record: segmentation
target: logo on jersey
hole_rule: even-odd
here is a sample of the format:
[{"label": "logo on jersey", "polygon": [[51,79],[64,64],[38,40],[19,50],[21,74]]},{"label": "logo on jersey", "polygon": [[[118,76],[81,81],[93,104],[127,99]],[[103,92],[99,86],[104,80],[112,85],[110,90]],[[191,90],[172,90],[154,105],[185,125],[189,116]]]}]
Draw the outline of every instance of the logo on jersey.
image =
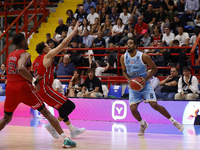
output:
[{"label": "logo on jersey", "polygon": [[134,61],[132,59],[131,64],[134,64]]}]

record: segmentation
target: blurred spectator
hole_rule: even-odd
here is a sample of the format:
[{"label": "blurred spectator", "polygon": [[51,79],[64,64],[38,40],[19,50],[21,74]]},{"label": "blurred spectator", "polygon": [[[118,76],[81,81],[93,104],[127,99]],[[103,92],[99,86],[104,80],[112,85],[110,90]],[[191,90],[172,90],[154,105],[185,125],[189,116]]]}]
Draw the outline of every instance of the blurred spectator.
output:
[{"label": "blurred spectator", "polygon": [[163,34],[162,41],[164,44],[164,45],[169,46],[171,46],[175,37],[174,33],[172,33],[170,27],[165,27],[164,30],[165,28],[165,33]]},{"label": "blurred spectator", "polygon": [[[82,4],[78,4],[76,10],[74,14],[74,18],[77,18],[77,16],[80,11],[79,11],[81,6],[82,6],[84,5]],[[83,11],[84,11],[84,7],[83,6]]]},{"label": "blurred spectator", "polygon": [[[67,32],[68,31],[68,27],[67,26],[63,24],[63,19],[59,18],[58,21],[59,26],[57,27],[53,36],[53,40],[58,41],[59,41],[61,34],[62,31],[66,31]],[[57,34],[58,34],[58,35],[57,36]]]},{"label": "blurred spectator", "polygon": [[99,18],[95,18],[95,22],[93,26],[92,25],[91,36],[92,34],[95,39],[97,36],[98,31],[102,30],[101,29],[101,27],[100,23]]},{"label": "blurred spectator", "polygon": [[61,40],[58,42],[60,43],[65,39],[67,35],[66,31],[62,31],[61,34]]},{"label": "blurred spectator", "polygon": [[77,69],[75,69],[73,73],[73,75],[70,81],[68,88],[69,92],[68,96],[71,97],[76,97],[78,92],[80,92],[82,88],[81,86],[84,82],[83,78],[80,76],[80,71]]},{"label": "blurred spectator", "polygon": [[147,11],[145,11],[143,15],[144,19],[144,22],[148,25],[151,35],[153,32],[153,26],[155,22],[157,17],[155,13],[154,11],[153,13],[153,8],[152,4],[149,4],[148,7]]},{"label": "blurred spectator", "polygon": [[[83,61],[82,66],[87,67],[89,66],[89,54],[91,58],[94,62],[94,57],[90,55],[93,55],[93,53],[94,55],[93,50],[85,50],[81,52],[83,53],[82,54],[87,56],[83,56]],[[81,48],[87,48],[88,49],[87,45],[83,44]],[[84,73],[86,70],[85,69],[81,71],[81,75],[84,75]]]},{"label": "blurred spectator", "polygon": [[[159,85],[160,81],[157,77],[153,76],[149,79],[149,81],[152,87],[155,92],[160,92],[161,88]],[[152,70],[152,69],[148,69],[147,72],[147,76]]]},{"label": "blurred spectator", "polygon": [[58,92],[63,94],[64,96],[64,90],[61,82],[59,81],[61,80],[56,79],[57,77],[57,75],[54,71],[54,80],[52,86],[54,90]]},{"label": "blurred spectator", "polygon": [[84,32],[86,28],[90,34],[91,29],[89,23],[87,19],[83,19],[83,24],[78,28],[79,34],[80,36],[84,36]]},{"label": "blurred spectator", "polygon": [[68,16],[67,20],[66,21],[66,25],[69,26],[71,25],[72,19],[74,19],[73,12],[71,9],[68,9],[66,13]]},{"label": "blurred spectator", "polygon": [[[165,32],[164,28],[168,27],[171,28],[171,24],[168,16],[166,16],[164,20],[165,21],[161,23],[161,33],[165,33]],[[170,32],[171,32],[171,31],[170,30]]]},{"label": "blurred spectator", "polygon": [[138,1],[134,0],[130,0],[130,3],[129,1],[127,5],[128,7],[128,12],[132,14],[135,14],[138,4]]},{"label": "blurred spectator", "polygon": [[[77,97],[103,97],[103,94],[101,82],[98,77],[95,76],[95,72],[94,70],[90,68],[91,69],[88,69],[87,73],[87,77],[84,82],[83,84],[82,91],[77,94]],[[86,90],[87,88],[87,92]]]},{"label": "blurred spectator", "polygon": [[5,96],[5,91],[0,84],[0,96]]},{"label": "blurred spectator", "polygon": [[125,24],[124,33],[127,35],[125,36],[121,39],[119,43],[122,44],[124,44],[128,41],[129,37],[133,37],[133,33],[135,25],[134,20],[134,19],[135,18],[131,17],[130,16],[128,24],[126,26]]},{"label": "blurred spectator", "polygon": [[49,46],[49,42],[52,41],[54,42],[55,46],[57,46],[57,43],[51,38],[51,34],[49,33],[47,33],[46,35],[46,39],[47,41],[46,42]]},{"label": "blurred spectator", "polygon": [[186,0],[185,7],[185,11],[183,16],[182,14],[183,18],[183,21],[186,22],[187,21],[187,17],[191,16],[191,19],[194,20],[199,9],[199,0]]},{"label": "blurred spectator", "polygon": [[190,67],[186,66],[184,67],[183,68],[183,76],[179,78],[178,85],[178,92],[179,93],[175,94],[175,99],[179,99],[184,100],[182,99],[191,100],[195,100],[200,96],[197,94],[198,90],[198,79],[194,76],[190,74]]},{"label": "blurred spectator", "polygon": [[177,92],[178,86],[178,82],[179,78],[178,75],[178,71],[176,67],[172,67],[170,70],[170,75],[165,79],[160,82],[159,85],[162,86],[161,91],[162,92],[155,92],[157,100],[158,99],[174,99],[174,97]]},{"label": "blurred spectator", "polygon": [[143,38],[141,38],[140,45],[144,47],[149,47],[151,44],[151,37],[149,35],[147,30],[145,29],[143,29],[141,34],[143,35]]},{"label": "blurred spectator", "polygon": [[129,19],[131,16],[132,15],[128,13],[128,9],[127,6],[123,6],[123,11],[124,12],[120,13],[120,18],[121,18],[124,25],[127,25],[129,21]]},{"label": "blurred spectator", "polygon": [[182,26],[181,26],[179,27],[178,28],[178,35],[174,38],[177,39],[179,42],[180,47],[182,44],[186,44],[184,45],[189,46],[189,34],[187,32],[183,32],[184,30]]},{"label": "blurred spectator", "polygon": [[125,0],[119,0],[119,3],[117,3],[117,13],[119,13],[119,14],[123,12],[123,7],[126,6],[127,8],[127,4],[123,1]]},{"label": "blurred spectator", "polygon": [[78,31],[77,31],[74,36],[70,42],[71,43],[75,41],[77,41],[79,43],[78,47],[80,48],[83,43],[83,38],[82,37],[78,35]]},{"label": "blurred spectator", "polygon": [[181,19],[180,21],[179,15],[175,15],[174,17],[174,21],[171,25],[172,32],[176,35],[178,34],[178,27],[180,26],[184,27],[187,23],[183,23]]},{"label": "blurred spectator", "polygon": [[95,11],[94,7],[92,6],[90,6],[90,11],[91,13],[87,15],[87,19],[90,25],[93,25],[95,21],[95,18],[99,18],[99,16]]},{"label": "blurred spectator", "polygon": [[[72,62],[71,64],[71,60],[69,56],[70,55],[64,55],[63,60],[63,62],[58,65],[57,73],[58,79],[71,79],[68,77],[58,77],[61,76],[70,76],[72,75],[75,68],[75,66]],[[63,84],[68,84],[68,82],[62,81]]]},{"label": "blurred spectator", "polygon": [[[109,15],[114,12],[113,11],[112,9],[115,8],[115,15],[117,10],[116,11],[117,2],[116,4],[115,0],[108,0],[106,4],[107,15],[108,14]],[[119,17],[118,15],[117,19]],[[112,21],[110,18],[109,19]]]},{"label": "blurred spectator", "polygon": [[92,3],[92,0],[87,0],[87,1],[84,6],[84,11],[88,14],[92,13],[90,11],[90,7],[93,6],[94,8],[95,9],[96,9],[96,5],[93,1]]},{"label": "blurred spectator", "polygon": [[83,44],[86,44],[87,47],[91,47],[92,46],[93,38],[90,34],[89,36],[89,33],[88,29],[85,29],[83,39]]},{"label": "blurred spectator", "polygon": [[100,24],[103,25],[104,25],[104,24],[106,20],[107,17],[108,19],[108,14],[106,14],[106,8],[102,8],[102,10],[99,17],[100,21]]},{"label": "blurred spectator", "polygon": [[[71,54],[71,62],[74,63],[75,66],[77,67],[81,67],[82,65],[82,51],[80,50],[70,50]],[[76,40],[75,39],[72,43],[71,47],[74,48],[80,48],[79,45],[78,41]]]},{"label": "blurred spectator", "polygon": [[162,2],[163,8],[168,15],[170,19],[170,22],[174,21],[173,20],[173,15],[174,11],[173,13],[174,5],[174,1],[172,0],[163,0]]},{"label": "blurred spectator", "polygon": [[103,8],[105,8],[106,11],[106,3],[104,3],[104,0],[98,0],[99,2],[96,7],[96,13],[101,14]]},{"label": "blurred spectator", "polygon": [[[56,47],[55,43],[57,43],[53,41],[49,41],[49,44],[48,44],[51,49],[54,49]],[[59,62],[60,57],[55,57],[54,60],[54,65],[57,66]],[[62,53],[57,54],[60,55]]]},{"label": "blurred spectator", "polygon": [[87,18],[87,14],[88,13],[84,12],[84,8],[85,7],[81,6],[80,5],[79,12],[77,15],[76,20],[77,20],[81,23],[83,23],[83,19],[86,19]]},{"label": "blurred spectator", "polygon": [[115,43],[113,44],[119,43],[120,39],[123,37],[122,34],[124,30],[124,27],[126,26],[124,26],[121,18],[117,18],[119,19],[116,19],[115,24],[112,29],[112,36],[110,38],[110,43]]},{"label": "blurred spectator", "polygon": [[147,24],[143,22],[143,18],[141,16],[137,18],[138,22],[135,26],[134,29],[134,34],[136,38],[138,38],[143,34],[141,34],[143,29],[149,30],[148,29],[148,25]]},{"label": "blurred spectator", "polygon": [[198,12],[196,16],[196,20],[195,18],[194,21],[195,24],[199,29],[200,25],[200,12]]},{"label": "blurred spectator", "polygon": [[[175,55],[170,55],[170,62],[169,60],[170,64],[167,65],[178,67],[179,65],[179,56],[177,55],[173,56]],[[179,48],[175,48],[173,49],[169,49],[169,53],[171,54],[176,53],[180,53],[181,50]],[[175,47],[179,47],[179,41],[178,40],[174,40],[172,46]]]},{"label": "blurred spectator", "polygon": [[73,31],[76,23],[76,19],[75,18],[73,19],[72,20],[71,24],[68,28],[67,36]]},{"label": "blurred spectator", "polygon": [[159,0],[153,0],[149,3],[151,3],[153,7],[153,10],[156,14],[156,12],[160,11],[159,8],[161,5],[161,1]]},{"label": "blurred spectator", "polygon": [[[0,73],[0,75],[7,75],[6,72],[6,68],[5,64],[1,64]],[[6,79],[6,77],[1,77],[1,79]],[[5,81],[0,81],[0,83],[5,83]]]},{"label": "blurred spectator", "polygon": [[177,3],[178,12],[179,14],[183,14],[184,13],[185,5],[186,0],[178,0]]},{"label": "blurred spectator", "polygon": [[103,35],[104,40],[105,38],[105,46],[108,47],[109,45],[109,40],[112,33],[111,30],[112,32],[112,25],[110,20],[108,19],[107,19],[102,29]]},{"label": "blurred spectator", "polygon": [[157,22],[161,22],[161,23],[165,21],[165,19],[167,16],[166,12],[164,10],[162,5],[161,4],[158,8],[157,21]]},{"label": "blurred spectator", "polygon": [[110,19],[112,24],[113,25],[114,25],[117,18],[119,18],[119,15],[116,10],[116,7],[112,7],[112,11],[109,15],[108,19]]},{"label": "blurred spectator", "polygon": [[139,4],[138,5],[136,12],[138,16],[140,16],[144,14],[144,13],[148,8],[148,3],[149,5],[148,0],[141,0]]},{"label": "blurred spectator", "polygon": [[154,33],[151,37],[151,47],[157,47],[157,42],[162,39],[163,36],[162,35],[159,31],[161,30],[159,28],[156,24],[153,28],[155,29],[153,29]]},{"label": "blurred spectator", "polygon": [[200,32],[200,28],[195,28],[194,31],[194,35],[190,38],[189,45],[190,43],[192,47],[193,46]]}]

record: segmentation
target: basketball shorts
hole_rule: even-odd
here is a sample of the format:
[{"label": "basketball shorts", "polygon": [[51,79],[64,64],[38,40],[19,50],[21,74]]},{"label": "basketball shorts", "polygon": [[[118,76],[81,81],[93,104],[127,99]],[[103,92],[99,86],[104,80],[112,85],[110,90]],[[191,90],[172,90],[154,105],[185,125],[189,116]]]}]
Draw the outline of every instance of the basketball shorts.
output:
[{"label": "basketball shorts", "polygon": [[140,91],[135,91],[130,88],[129,89],[129,103],[130,105],[138,103],[142,101],[143,100],[151,102],[152,101],[156,101],[156,98],[155,93],[152,87],[148,81],[147,81],[144,88]]},{"label": "basketball shorts", "polygon": [[24,81],[26,82],[15,82],[14,84],[10,83],[7,85],[6,90],[6,97],[4,107],[5,112],[11,112],[13,113],[14,111],[20,103],[24,103],[24,104],[29,106],[33,108],[34,110],[40,108],[42,105],[43,107],[43,101],[41,97],[40,97],[38,93],[33,93],[34,89],[31,83]]},{"label": "basketball shorts", "polygon": [[50,106],[53,107],[58,110],[67,100],[67,97],[56,91],[50,86],[48,85],[42,85],[43,87],[42,86],[39,92],[40,97],[41,96],[45,103],[46,103]]}]

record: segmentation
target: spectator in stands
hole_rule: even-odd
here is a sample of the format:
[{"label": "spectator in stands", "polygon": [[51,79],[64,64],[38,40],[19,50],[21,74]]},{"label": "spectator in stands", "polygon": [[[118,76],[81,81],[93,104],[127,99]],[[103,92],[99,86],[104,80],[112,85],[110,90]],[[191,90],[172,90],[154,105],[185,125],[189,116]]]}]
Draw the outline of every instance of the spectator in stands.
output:
[{"label": "spectator in stands", "polygon": [[[134,0],[130,0],[130,3],[129,1],[127,5],[128,7],[128,11],[130,14],[135,14],[136,12],[137,7],[138,5],[138,1]],[[133,16],[134,15],[132,15],[132,16]]]},{"label": "spectator in stands", "polygon": [[184,30],[182,26],[179,26],[178,29],[178,35],[174,38],[177,39],[179,42],[180,47],[182,44],[186,44],[184,45],[189,46],[189,34],[187,32],[183,32]]},{"label": "spectator in stands", "polygon": [[198,27],[199,29],[200,25],[200,12],[198,12],[196,16],[196,19],[194,19],[194,22],[197,28]]},{"label": "spectator in stands", "polygon": [[87,18],[87,14],[88,13],[84,12],[84,7],[82,6],[81,5],[79,9],[79,13],[77,13],[76,21],[77,19],[81,24],[82,22],[84,21],[82,20]]},{"label": "spectator in stands", "polygon": [[175,37],[174,33],[172,33],[170,27],[165,27],[164,30],[165,28],[165,33],[163,34],[162,41],[164,44],[164,45],[169,46],[171,46]]},{"label": "spectator in stands", "polygon": [[[5,64],[1,64],[0,72],[0,76],[2,75],[6,76],[4,75],[8,75],[6,73],[6,68]],[[1,79],[6,79],[6,77],[1,77]],[[5,81],[0,81],[0,83],[5,83]]]},{"label": "spectator in stands", "polygon": [[185,9],[185,4],[186,0],[178,0],[177,2],[178,14],[183,14]]},{"label": "spectator in stands", "polygon": [[[5,96],[5,91],[0,84],[0,96]],[[5,82],[5,86],[7,83],[7,79]]]},{"label": "spectator in stands", "polygon": [[113,8],[112,6],[112,11],[109,15],[108,19],[111,20],[112,24],[113,25],[114,25],[117,18],[119,18],[119,15],[116,10],[116,9],[115,5]]},{"label": "spectator in stands", "polygon": [[129,37],[133,37],[133,33],[135,25],[134,20],[134,19],[135,18],[131,17],[130,16],[128,24],[126,26],[125,24],[124,33],[127,35],[125,36],[121,39],[119,43],[122,44],[124,44],[128,41]]},{"label": "spectator in stands", "polygon": [[70,81],[68,88],[69,92],[68,96],[71,97],[76,97],[78,92],[81,92],[82,87],[81,86],[84,82],[83,78],[80,76],[80,71],[77,69],[76,68],[73,72],[73,75]]},{"label": "spectator in stands", "polygon": [[149,3],[151,3],[153,7],[153,10],[156,14],[156,12],[161,11],[159,9],[161,5],[161,1],[159,0],[154,0]]},{"label": "spectator in stands", "polygon": [[[89,65],[89,54],[90,56],[93,61],[95,61],[94,57],[90,55],[93,55],[93,53],[94,55],[93,50],[85,50],[81,52],[83,53],[82,54],[87,56],[83,56],[83,60],[82,64],[84,64],[81,66],[88,67]],[[90,48],[86,46],[88,45],[83,44],[81,48],[85,48],[89,49]],[[86,70],[85,69],[81,69],[85,71],[81,71],[81,75],[85,75],[84,74]]]},{"label": "spectator in stands", "polygon": [[[80,50],[70,50],[71,58],[71,62],[74,63],[75,66],[77,67],[81,67],[82,65],[82,51]],[[76,40],[75,39],[72,43],[71,48],[80,48],[79,45],[78,41]]]},{"label": "spectator in stands", "polygon": [[[157,77],[153,76],[149,79],[149,80],[152,87],[155,92],[160,92],[161,88],[159,85],[160,81]],[[152,70],[152,69],[148,69],[147,72],[147,76]]]},{"label": "spectator in stands", "polygon": [[141,34],[143,35],[143,38],[141,38],[140,45],[144,47],[149,47],[151,44],[151,37],[149,35],[147,30],[145,29],[143,29]]},{"label": "spectator in stands", "polygon": [[119,42],[122,37],[122,36],[124,29],[125,26],[124,26],[121,18],[117,18],[115,22],[116,22],[112,29],[112,36],[110,38],[110,43],[115,43],[113,44],[119,43]]},{"label": "spectator in stands", "polygon": [[93,1],[92,3],[92,0],[87,0],[87,1],[84,6],[84,11],[88,14],[92,13],[90,11],[90,7],[93,6],[94,8],[95,9],[96,9],[96,5]]},{"label": "spectator in stands", "polygon": [[90,14],[87,15],[87,20],[88,20],[90,25],[93,25],[95,21],[95,18],[99,18],[99,16],[95,11],[94,7],[92,6],[90,6]]},{"label": "spectator in stands", "polygon": [[[107,15],[108,14],[109,15],[114,12],[113,11],[112,9],[115,7],[115,15],[117,12],[116,8],[117,4],[115,1],[116,0],[108,0],[106,4]],[[117,19],[119,17],[118,15]],[[109,19],[112,21],[110,18]]]},{"label": "spectator in stands", "polygon": [[142,35],[143,34],[141,34],[143,29],[149,30],[148,29],[148,25],[147,24],[143,22],[143,18],[141,16],[137,18],[138,22],[135,26],[134,29],[134,34],[137,39]]},{"label": "spectator in stands", "polygon": [[123,1],[125,0],[119,0],[119,3],[117,3],[117,13],[119,13],[119,14],[123,12],[123,7],[126,6],[127,8],[127,4]]},{"label": "spectator in stands", "polygon": [[155,22],[157,17],[155,13],[154,11],[153,13],[153,8],[152,4],[149,4],[148,7],[147,11],[146,11],[143,13],[144,21],[148,26],[151,34],[153,33],[153,26]]},{"label": "spectator in stands", "polygon": [[84,36],[84,32],[86,28],[87,29],[90,35],[91,28],[87,19],[83,19],[83,24],[78,28],[79,34],[79,36]]},{"label": "spectator in stands", "polygon": [[[94,48],[97,47],[105,48],[105,39],[103,37],[103,33],[100,31],[98,31],[97,38],[94,39],[93,44],[92,44]],[[93,50],[93,53],[96,54],[104,54],[105,52],[105,50]],[[99,58],[99,56],[95,56],[95,60],[96,59],[100,60],[101,59],[101,55]]]},{"label": "spectator in stands", "polygon": [[[83,84],[82,91],[77,94],[77,97],[103,97],[103,94],[101,82],[98,77],[95,76],[95,72],[94,70],[90,68],[91,69],[88,69],[87,73],[87,77],[84,82]],[[87,88],[87,92],[86,90]]]},{"label": "spectator in stands", "polygon": [[60,39],[59,44],[65,39],[67,35],[66,31],[62,31],[61,34],[61,41]]},{"label": "spectator in stands", "polygon": [[158,8],[157,21],[158,22],[164,23],[162,22],[164,22],[166,17],[167,17],[167,14],[164,10],[162,5],[161,4]]},{"label": "spectator in stands", "polygon": [[64,90],[61,82],[59,82],[61,81],[57,79],[57,75],[55,71],[54,73],[54,80],[52,86],[54,90],[58,92],[63,94],[64,96]]},{"label": "spectator in stands", "polygon": [[99,2],[96,7],[96,13],[98,13],[100,15],[102,11],[102,10],[104,7],[106,11],[106,3],[104,3],[104,0],[99,0]]},{"label": "spectator in stands", "polygon": [[173,13],[174,5],[174,1],[172,0],[163,0],[162,2],[163,8],[168,15],[170,19],[170,22],[174,21],[173,20],[173,15],[174,11]]},{"label": "spectator in stands", "polygon": [[[54,49],[56,47],[55,43],[57,43],[53,41],[49,41],[49,44],[48,44],[51,49]],[[60,57],[55,57],[54,60],[54,65],[57,66],[59,62]],[[62,53],[57,54],[60,55]]]},{"label": "spectator in stands", "polygon": [[103,26],[102,30],[103,34],[103,38],[105,39],[105,46],[108,47],[109,45],[109,40],[112,33],[112,25],[110,20],[108,19],[107,19],[104,26]]},{"label": "spectator in stands", "polygon": [[[197,28],[197,26],[194,30],[194,35],[191,37],[189,42],[190,46],[193,46],[195,43],[198,36],[200,32],[200,28]],[[195,55],[196,53],[199,57],[199,45],[198,45],[195,50]]]},{"label": "spectator in stands", "polygon": [[156,24],[153,28],[155,29],[153,29],[154,33],[151,37],[151,47],[157,47],[157,42],[162,39],[163,35],[159,32],[160,30],[158,26]]},{"label": "spectator in stands", "polygon": [[120,13],[120,18],[121,18],[124,25],[127,25],[129,21],[129,19],[131,16],[132,15],[128,13],[128,9],[127,6],[123,6],[123,11],[124,12]]},{"label": "spectator in stands", "polygon": [[98,31],[101,31],[101,27],[100,23],[99,18],[95,18],[95,22],[93,26],[92,25],[91,36],[92,34],[95,39],[97,36]]},{"label": "spectator in stands", "polygon": [[[76,10],[74,14],[74,18],[77,18],[77,16],[80,11],[79,11],[81,6],[82,6],[84,5],[82,4],[78,4]],[[84,11],[84,7],[83,6],[83,11]]]},{"label": "spectator in stands", "polygon": [[172,23],[170,28],[171,28],[173,33],[176,35],[178,34],[178,27],[180,26],[184,27],[187,23],[185,22],[184,24],[183,22],[179,17],[179,15],[175,15],[174,18],[174,22]]},{"label": "spectator in stands", "polygon": [[[75,66],[72,62],[71,64],[71,60],[69,56],[70,55],[64,55],[63,62],[58,65],[57,74],[57,76],[70,76],[73,75],[73,72],[75,68]],[[58,77],[58,79],[69,79],[69,77],[68,78],[66,77],[62,78],[64,77]],[[68,82],[64,82],[60,81],[63,82],[61,83],[68,84]]]},{"label": "spectator in stands", "polygon": [[[63,31],[67,31],[66,32],[68,31],[68,27],[67,26],[63,24],[63,19],[59,18],[58,21],[59,26],[57,27],[53,36],[53,40],[58,41],[59,41],[59,39],[61,35],[62,30]],[[57,34],[58,34],[58,35],[57,36]]]},{"label": "spectator in stands", "polygon": [[72,39],[70,43],[71,43],[75,41],[77,41],[79,43],[78,47],[82,47],[81,46],[83,43],[83,38],[82,37],[78,35],[78,31],[77,31]]},{"label": "spectator in stands", "polygon": [[[178,55],[172,56],[174,55],[170,55],[170,59],[169,63],[171,63],[167,65],[169,66],[173,66],[178,67],[179,65],[179,56]],[[169,53],[171,54],[176,53],[180,53],[181,50],[179,48],[175,48],[173,49],[169,49]],[[178,40],[174,40],[172,46],[175,47],[179,47],[179,41]]]},{"label": "spectator in stands", "polygon": [[104,25],[105,21],[106,23],[106,18],[110,17],[108,16],[110,15],[106,14],[106,8],[104,6],[104,9],[103,7],[99,17],[100,23],[100,25]]},{"label": "spectator in stands", "polygon": [[73,31],[76,23],[76,19],[74,19],[76,18],[72,19],[72,21],[69,27],[68,28],[67,36]]},{"label": "spectator in stands", "polygon": [[49,46],[49,42],[53,41],[56,47],[58,45],[57,42],[56,42],[51,38],[51,34],[49,33],[47,33],[46,35],[46,39],[47,41],[46,42]]},{"label": "spectator in stands", "polygon": [[68,9],[66,13],[68,16],[67,20],[66,21],[66,25],[69,26],[71,25],[72,19],[74,19],[73,12],[71,9]]},{"label": "spectator in stands", "polygon": [[186,66],[184,67],[183,68],[183,76],[179,78],[178,85],[178,92],[179,93],[175,94],[175,99],[179,99],[184,100],[182,99],[191,100],[195,100],[200,96],[197,94],[198,90],[198,83],[199,83],[197,78],[194,76],[190,74],[190,67]]},{"label": "spectator in stands", "polygon": [[[168,16],[166,18],[165,16],[164,22],[161,23],[161,33],[165,33],[165,30],[163,30],[167,27],[171,28],[171,24]],[[170,32],[171,32],[171,31],[170,30]]]},{"label": "spectator in stands", "polygon": [[137,15],[139,16],[143,15],[146,10],[148,9],[148,3],[149,5],[148,0],[141,0],[139,4],[138,5],[136,12]]},{"label": "spectator in stands", "polygon": [[93,38],[90,34],[89,36],[89,32],[88,29],[85,29],[83,39],[83,44],[86,44],[87,47],[91,47],[93,42]]},{"label": "spectator in stands", "polygon": [[178,86],[178,82],[179,78],[178,75],[178,71],[176,67],[172,67],[170,70],[170,75],[165,79],[160,82],[159,85],[162,86],[161,91],[162,92],[155,92],[157,99],[174,99],[174,97],[177,92]]},{"label": "spectator in stands", "polygon": [[182,15],[183,17],[183,21],[186,22],[187,21],[187,17],[190,16],[191,16],[191,19],[194,20],[199,9],[199,0],[186,0],[185,7],[185,11],[184,15]]}]

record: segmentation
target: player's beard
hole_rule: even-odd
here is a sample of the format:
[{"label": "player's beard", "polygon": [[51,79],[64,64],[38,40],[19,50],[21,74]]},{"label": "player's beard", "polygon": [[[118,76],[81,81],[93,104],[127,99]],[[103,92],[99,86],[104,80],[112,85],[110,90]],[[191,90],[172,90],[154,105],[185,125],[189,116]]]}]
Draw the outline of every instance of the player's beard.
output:
[{"label": "player's beard", "polygon": [[128,52],[131,53],[135,50],[133,49],[129,49]]}]

